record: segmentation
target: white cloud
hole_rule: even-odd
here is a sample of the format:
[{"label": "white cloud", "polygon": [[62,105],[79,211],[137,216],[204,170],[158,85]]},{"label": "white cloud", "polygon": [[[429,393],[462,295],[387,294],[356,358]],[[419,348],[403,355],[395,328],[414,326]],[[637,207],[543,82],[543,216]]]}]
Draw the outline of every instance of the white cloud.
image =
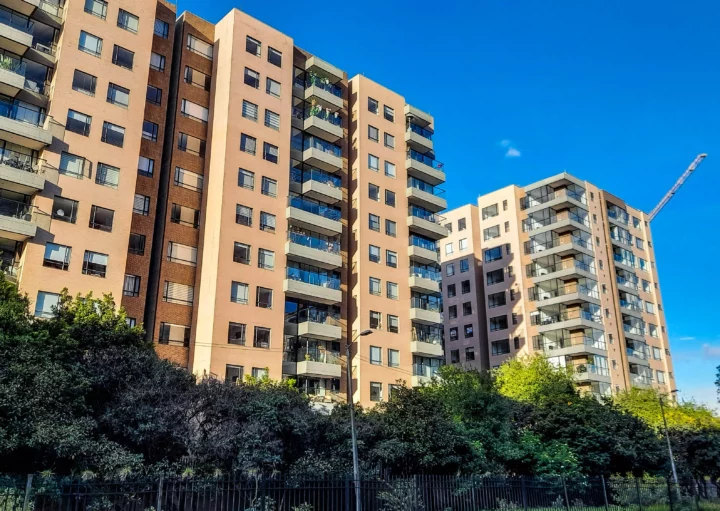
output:
[{"label": "white cloud", "polygon": [[709,344],[704,344],[703,347],[705,358],[720,358],[720,346],[712,346]]},{"label": "white cloud", "polygon": [[696,339],[695,337],[689,336],[685,336],[683,337],[679,337],[678,340],[681,341],[692,341]]},{"label": "white cloud", "polygon": [[516,147],[514,145],[512,141],[508,139],[503,139],[497,144],[501,147],[508,150],[504,153],[506,158],[517,158],[522,155],[521,151]]}]

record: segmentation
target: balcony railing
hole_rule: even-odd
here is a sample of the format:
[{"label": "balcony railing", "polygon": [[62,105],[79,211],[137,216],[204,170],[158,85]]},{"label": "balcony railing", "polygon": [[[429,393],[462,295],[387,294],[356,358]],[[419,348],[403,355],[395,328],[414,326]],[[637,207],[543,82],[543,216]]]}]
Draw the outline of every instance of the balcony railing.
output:
[{"label": "balcony railing", "polygon": [[432,140],[433,132],[431,131],[411,123],[408,123],[408,131],[412,132],[421,136],[429,140]]},{"label": "balcony railing", "polygon": [[340,290],[340,280],[336,278],[314,272],[291,267],[288,267],[286,275],[288,279],[330,289],[336,290]]},{"label": "balcony railing", "polygon": [[571,284],[548,290],[536,287],[529,289],[529,301],[540,301],[548,299],[576,293],[588,296],[592,298],[599,299],[599,293],[596,289],[592,289],[587,286],[579,284]]},{"label": "balcony railing", "polygon": [[410,276],[418,277],[427,279],[431,280],[435,282],[440,282],[442,278],[442,272],[437,270],[432,270],[425,268],[410,266]]},{"label": "balcony railing", "polygon": [[0,164],[8,166],[21,171],[37,174],[43,172],[47,165],[46,161],[31,155],[8,149],[0,149]]},{"label": "balcony railing", "polygon": [[36,110],[30,109],[11,102],[0,100],[0,116],[14,120],[27,123],[36,126],[41,127],[45,124],[46,115]]},{"label": "balcony railing", "polygon": [[340,116],[335,113],[330,113],[326,110],[318,106],[304,109],[296,107],[293,108],[293,116],[305,120],[311,117],[315,117],[330,123],[336,126],[342,126],[342,120]]},{"label": "balcony railing", "polygon": [[437,376],[440,368],[439,366],[430,366],[422,364],[413,364],[413,376],[418,376],[430,378]]},{"label": "balcony railing", "polygon": [[295,208],[314,214],[318,215],[331,220],[337,221],[341,221],[341,211],[337,209],[317,203],[311,202],[300,197],[289,197],[289,206]]},{"label": "balcony railing", "polygon": [[625,211],[615,206],[608,206],[608,217],[616,220],[626,225],[630,224],[629,223],[629,214]]},{"label": "balcony railing", "polygon": [[300,311],[297,316],[297,323],[299,324],[308,322],[336,326],[340,326],[341,316],[339,313],[327,311],[328,310],[322,310],[312,307]]},{"label": "balcony railing", "polygon": [[612,230],[610,232],[610,237],[614,240],[629,246],[631,247],[633,246],[632,237],[629,235],[625,236],[615,232],[616,231]]},{"label": "balcony railing", "polygon": [[[535,242],[531,240],[524,243],[525,254],[533,254],[559,246],[566,244],[569,242],[560,238],[555,238],[548,242]],[[576,236],[571,236],[570,242],[574,245],[592,251],[592,244],[590,241],[586,241]]]},{"label": "balcony railing", "polygon": [[623,277],[617,274],[616,279],[617,284],[637,290],[639,289],[638,282],[636,281],[630,280]]},{"label": "balcony railing", "polygon": [[608,350],[605,341],[596,339],[588,336],[579,337],[561,338],[555,341],[541,336],[533,336],[534,349],[538,350],[542,350],[546,352],[550,352],[556,349],[560,349],[583,345],[589,347],[604,350]]},{"label": "balcony railing", "polygon": [[340,177],[312,168],[310,170],[302,171],[293,167],[290,171],[290,177],[291,181],[299,183],[304,183],[309,181],[313,181],[333,187],[338,189],[342,187],[342,181]]},{"label": "balcony railing", "polygon": [[303,88],[316,87],[326,91],[337,97],[342,97],[342,88],[335,84],[332,84],[326,79],[316,75],[308,75],[306,82],[299,78],[295,78],[295,85]]},{"label": "balcony railing", "polygon": [[20,269],[19,263],[15,262],[14,260],[10,260],[0,259],[0,272],[7,277],[14,279],[17,279]]},{"label": "balcony railing", "polygon": [[408,177],[408,187],[413,188],[438,197],[444,195],[444,190],[426,183],[425,182],[413,177]]},{"label": "balcony railing", "polygon": [[629,347],[626,347],[626,352],[628,356],[630,356],[644,360],[647,360],[649,357],[647,351],[644,349],[640,349],[640,350]]},{"label": "balcony railing", "polygon": [[445,217],[431,212],[422,208],[415,206],[409,206],[408,211],[409,216],[412,216],[433,223],[440,224],[445,221]]},{"label": "balcony railing", "polygon": [[443,332],[442,328],[414,324],[412,330],[412,340],[414,341],[423,342],[431,344],[443,344]]},{"label": "balcony railing", "polygon": [[409,238],[409,245],[414,246],[435,252],[437,252],[438,248],[437,244],[433,241],[429,241],[422,238],[412,235]]},{"label": "balcony railing", "polygon": [[409,149],[407,153],[408,157],[419,162],[431,167],[434,169],[442,171],[444,166],[444,164],[436,160],[413,149]]},{"label": "balcony railing", "polygon": [[635,263],[634,260],[626,258],[619,254],[615,253],[614,252],[613,257],[614,261],[631,267],[635,267]]},{"label": "balcony railing", "polygon": [[20,76],[25,77],[26,71],[26,63],[23,61],[9,55],[0,55],[0,69],[16,74]]},{"label": "balcony railing", "polygon": [[40,0],[40,9],[52,15],[62,18],[63,14],[63,7],[59,5],[45,0]]},{"label": "balcony railing", "polygon": [[6,198],[0,198],[0,216],[29,220],[29,218],[33,211],[33,205]]},{"label": "balcony railing", "polygon": [[442,302],[438,301],[431,301],[424,299],[416,297],[411,297],[411,308],[420,309],[435,312],[442,313],[443,309]]},{"label": "balcony railing", "polygon": [[531,325],[545,325],[576,319],[582,319],[602,324],[602,319],[599,312],[594,314],[588,311],[580,309],[581,310],[576,310],[564,311],[558,314],[541,316],[540,314],[531,314]]},{"label": "balcony railing", "polygon": [[572,372],[576,374],[596,374],[602,376],[609,376],[609,369],[605,367],[601,367],[593,364],[587,363],[576,363],[570,366],[569,366]]},{"label": "balcony railing", "polygon": [[0,23],[11,27],[21,31],[27,34],[33,34],[34,22],[27,17],[10,9],[0,6]]},{"label": "balcony railing", "polygon": [[631,374],[630,375],[631,383],[641,385],[648,385],[652,385],[653,379],[651,375]]},{"label": "balcony railing", "polygon": [[641,336],[645,336],[646,332],[645,328],[637,326],[632,326],[627,324],[623,324],[623,328],[624,332],[633,335]]},{"label": "balcony railing", "polygon": [[580,270],[593,274],[595,274],[594,268],[582,261],[576,260],[571,260],[562,261],[559,263],[545,267],[538,265],[528,265],[526,271],[528,277],[536,277],[554,273],[557,272],[575,267]]},{"label": "balcony railing", "polygon": [[525,232],[531,231],[546,227],[567,219],[585,225],[586,227],[590,227],[588,217],[583,218],[575,213],[569,213],[567,216],[553,215],[547,218],[539,219],[529,218],[523,221],[523,228]]},{"label": "balcony railing", "polygon": [[342,149],[339,147],[331,143],[316,137],[305,137],[302,141],[296,137],[291,138],[291,145],[293,149],[300,150],[306,150],[312,148],[322,151],[340,158],[342,157]]},{"label": "balcony railing", "polygon": [[638,312],[642,312],[642,306],[637,302],[629,301],[622,299],[620,299],[620,304],[621,308]]},{"label": "balcony railing", "polygon": [[295,356],[297,362],[309,361],[337,365],[341,365],[341,357],[339,352],[320,347],[309,347],[311,348],[301,347]]},{"label": "balcony railing", "polygon": [[288,233],[288,240],[293,243],[306,247],[334,254],[338,254],[340,251],[340,241],[326,240],[298,232],[290,231]]},{"label": "balcony railing", "polygon": [[588,204],[586,198],[577,192],[567,189],[561,190],[537,197],[528,195],[520,199],[520,205],[522,210],[539,205],[543,204],[550,201],[564,197],[568,197],[584,204]]}]

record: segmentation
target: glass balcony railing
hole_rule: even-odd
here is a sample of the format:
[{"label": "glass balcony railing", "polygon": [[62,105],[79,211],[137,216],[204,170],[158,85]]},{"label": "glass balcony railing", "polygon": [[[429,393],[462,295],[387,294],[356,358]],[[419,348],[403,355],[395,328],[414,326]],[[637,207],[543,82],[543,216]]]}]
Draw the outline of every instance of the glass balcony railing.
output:
[{"label": "glass balcony railing", "polygon": [[630,224],[629,223],[629,214],[624,210],[613,205],[608,206],[608,217],[616,220],[626,225]]},{"label": "glass balcony railing", "polygon": [[411,297],[411,308],[421,309],[428,311],[442,313],[443,309],[442,302],[438,300],[439,301],[434,301],[416,297]]},{"label": "glass balcony railing", "polygon": [[431,378],[437,376],[439,372],[440,366],[430,366],[422,364],[413,364],[413,376],[417,376]]},{"label": "glass balcony railing", "polygon": [[410,269],[410,276],[418,277],[427,279],[431,280],[435,282],[440,282],[442,278],[442,273],[438,270],[431,270],[426,268],[411,266]]},{"label": "glass balcony railing", "polygon": [[328,79],[318,76],[309,75],[307,79],[304,84],[306,88],[312,87],[316,87],[328,92],[333,95],[337,97],[342,97],[342,88],[335,84],[331,84]]},{"label": "glass balcony railing", "polygon": [[289,280],[301,282],[316,286],[337,290],[340,290],[340,280],[336,278],[319,273],[292,267],[288,267],[286,275]]},{"label": "glass balcony railing", "polygon": [[531,231],[546,227],[565,220],[570,220],[590,228],[590,223],[588,217],[582,217],[575,213],[570,213],[566,215],[553,215],[549,217],[540,219],[530,218],[523,221],[523,228],[525,232]]},{"label": "glass balcony railing", "polygon": [[27,17],[10,9],[0,6],[0,24],[6,25],[21,31],[27,34],[33,34],[34,22]]},{"label": "glass balcony railing", "polygon": [[594,364],[586,363],[576,363],[570,366],[569,366],[574,374],[580,375],[595,374],[602,376],[609,376],[609,369],[606,367],[601,367]]},{"label": "glass balcony railing", "polygon": [[429,140],[432,140],[433,132],[431,131],[411,123],[408,126],[408,131],[412,132],[421,136]]},{"label": "glass balcony railing", "polygon": [[627,324],[623,324],[623,328],[624,332],[628,334],[640,336],[644,336],[646,335],[646,331],[644,327],[639,326],[635,326]]},{"label": "glass balcony railing", "polygon": [[8,149],[0,149],[0,164],[8,166],[21,171],[38,174],[46,167],[46,162],[29,154],[23,153]]},{"label": "glass balcony railing", "polygon": [[20,219],[29,220],[33,211],[33,205],[6,198],[0,198],[0,216],[2,216]]},{"label": "glass balcony railing", "polygon": [[441,189],[435,186],[430,185],[418,179],[413,177],[408,177],[408,187],[413,188],[438,197],[443,196],[445,192]]},{"label": "glass balcony railing", "polygon": [[289,206],[297,209],[321,216],[328,219],[336,221],[340,221],[341,217],[341,210],[309,201],[300,197],[289,197]]},{"label": "glass balcony railing", "polygon": [[607,346],[604,340],[599,340],[589,336],[565,338],[561,338],[557,340],[553,340],[540,336],[534,336],[533,341],[535,350],[542,350],[546,352],[551,352],[554,350],[584,345],[585,346],[603,350],[607,350]]},{"label": "glass balcony railing", "polygon": [[306,150],[312,148],[328,153],[339,158],[342,158],[342,149],[339,147],[331,143],[316,137],[306,137],[302,140],[294,136],[291,140],[291,145],[293,149],[302,150]]},{"label": "glass balcony railing", "polygon": [[637,302],[629,301],[622,299],[620,299],[620,304],[621,308],[638,312],[642,312],[642,306]]},{"label": "glass balcony railing", "polygon": [[436,160],[413,149],[407,151],[407,156],[412,159],[431,167],[436,170],[443,171],[444,165],[440,162]]},{"label": "glass balcony railing", "polygon": [[412,333],[412,340],[414,341],[423,342],[431,344],[443,344],[443,329],[441,328],[425,325],[413,324]]},{"label": "glass balcony railing", "polygon": [[600,313],[592,313],[588,311],[575,309],[575,310],[564,311],[557,314],[547,314],[543,315],[539,314],[531,314],[531,325],[545,325],[576,319],[581,319],[598,323],[602,323],[602,318]]},{"label": "glass balcony railing", "polygon": [[632,374],[631,372],[630,377],[632,384],[648,386],[652,384],[653,380],[652,376],[647,374]]},{"label": "glass balcony railing", "polygon": [[567,197],[582,203],[583,204],[587,204],[587,200],[584,195],[572,190],[564,189],[565,190],[560,190],[544,195],[538,197],[530,195],[521,198],[520,205],[522,210],[549,202],[556,199]]},{"label": "glass balcony railing", "polygon": [[46,1],[47,0],[40,0],[40,9],[54,16],[62,18],[63,14],[63,7],[55,3]]},{"label": "glass balcony railing", "polygon": [[576,260],[570,260],[562,261],[556,264],[547,266],[537,265],[527,265],[527,277],[535,277],[547,275],[564,270],[575,268],[584,271],[588,273],[595,274],[595,268],[582,261]]},{"label": "glass balcony railing", "polygon": [[630,347],[626,347],[626,355],[634,357],[643,360],[647,360],[649,357],[646,349],[637,349]]},{"label": "glass balcony railing", "polygon": [[25,77],[26,69],[26,63],[19,59],[13,57],[9,55],[0,55],[0,70],[5,70],[23,77]]},{"label": "glass balcony railing", "polygon": [[633,247],[632,235],[627,235],[621,234],[611,229],[610,234],[611,239],[619,242],[628,246]]},{"label": "glass balcony railing", "polygon": [[308,322],[336,326],[340,326],[341,317],[339,313],[327,311],[328,310],[321,310],[314,307],[301,310],[297,317],[297,323],[299,324]]},{"label": "glass balcony railing", "polygon": [[330,123],[336,126],[342,126],[342,118],[335,113],[330,113],[329,111],[318,106],[313,107],[305,109],[303,115],[303,119],[308,119],[311,117],[315,117]]},{"label": "glass balcony railing", "polygon": [[531,240],[524,243],[525,254],[534,254],[559,246],[571,243],[584,249],[592,251],[593,250],[591,241],[587,240],[588,241],[576,236],[571,236],[571,239],[563,238],[556,238],[546,242]]},{"label": "glass balcony railing", "polygon": [[297,362],[309,361],[328,364],[339,365],[341,364],[341,357],[339,352],[328,350],[326,348],[318,347],[309,347],[311,348],[301,347],[297,353]]},{"label": "glass balcony railing", "polygon": [[613,257],[614,261],[631,267],[635,267],[635,263],[634,260],[626,258],[619,254],[615,253],[614,252]]},{"label": "glass balcony railing", "polygon": [[288,240],[295,244],[333,254],[339,254],[340,250],[340,245],[339,241],[327,240],[315,237],[311,235],[292,231],[288,231]]},{"label": "glass balcony railing", "polygon": [[0,116],[21,122],[27,123],[41,128],[45,123],[46,115],[36,110],[24,107],[15,103],[0,100]]},{"label": "glass balcony railing", "polygon": [[340,177],[315,169],[313,169],[302,171],[293,167],[290,171],[290,178],[292,182],[304,183],[309,181],[313,181],[333,187],[338,189],[342,187],[342,181]]},{"label": "glass balcony railing", "polygon": [[409,245],[414,246],[435,252],[437,252],[438,248],[437,244],[433,241],[430,241],[413,235],[409,237]]},{"label": "glass balcony railing", "polygon": [[417,206],[409,206],[408,211],[409,216],[411,216],[434,223],[439,224],[445,220],[445,218],[439,215],[424,209]]},{"label": "glass balcony railing", "polygon": [[531,301],[540,301],[558,297],[570,294],[578,293],[592,298],[599,299],[599,293],[597,289],[592,289],[586,285],[571,284],[552,289],[546,289],[535,287],[529,289],[529,295],[528,299]]},{"label": "glass balcony railing", "polygon": [[630,280],[620,275],[616,275],[616,281],[618,285],[622,285],[622,286],[638,290],[639,288],[637,280]]}]

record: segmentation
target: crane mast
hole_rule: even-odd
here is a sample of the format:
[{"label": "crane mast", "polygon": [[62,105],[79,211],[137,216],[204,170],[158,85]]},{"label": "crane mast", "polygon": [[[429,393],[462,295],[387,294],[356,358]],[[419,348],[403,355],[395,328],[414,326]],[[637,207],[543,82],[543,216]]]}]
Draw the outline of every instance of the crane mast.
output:
[{"label": "crane mast", "polygon": [[697,168],[707,156],[707,154],[703,153],[698,155],[673,186],[657,205],[649,214],[648,221],[652,221],[669,202],[689,177]]}]

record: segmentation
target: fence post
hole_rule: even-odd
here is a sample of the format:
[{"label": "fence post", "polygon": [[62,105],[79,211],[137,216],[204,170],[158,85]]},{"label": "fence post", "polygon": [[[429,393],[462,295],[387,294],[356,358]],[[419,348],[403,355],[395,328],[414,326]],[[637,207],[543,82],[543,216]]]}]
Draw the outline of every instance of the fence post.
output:
[{"label": "fence post", "polygon": [[260,488],[261,492],[261,511],[267,511],[266,502],[266,487],[267,483],[266,478],[261,476],[262,477],[261,482]]},{"label": "fence post", "polygon": [[673,511],[673,494],[670,480],[666,478],[666,482],[668,493],[668,499],[670,511]]},{"label": "fence post", "polygon": [[527,493],[526,480],[526,476],[520,476],[521,480],[521,488],[523,507],[524,511],[527,511],[528,508],[527,503]]},{"label": "fence post", "polygon": [[28,511],[31,489],[32,491],[33,474],[28,474],[26,484],[23,506],[22,511]]},{"label": "fence post", "polygon": [[570,505],[565,478],[563,475],[561,478],[563,489],[565,499],[565,503],[567,511],[571,510],[570,509]]},{"label": "fence post", "polygon": [[638,478],[636,476],[635,481],[635,483],[638,501],[639,510],[642,511],[643,507],[642,506],[642,500]]},{"label": "fence post", "polygon": [[418,476],[414,474],[413,479],[413,511],[419,511],[418,502],[418,490],[419,492],[418,483]]},{"label": "fence post", "polygon": [[345,476],[345,505],[344,510],[347,511],[351,511],[350,502],[350,477],[347,473]]},{"label": "fence post", "polygon": [[162,502],[163,482],[163,478],[161,475],[158,482],[157,494],[156,511],[161,511],[162,507]]},{"label": "fence post", "polygon": [[606,484],[605,482],[604,475],[601,475],[602,490],[603,492],[605,510],[608,511],[609,509],[609,504],[607,494]]}]

